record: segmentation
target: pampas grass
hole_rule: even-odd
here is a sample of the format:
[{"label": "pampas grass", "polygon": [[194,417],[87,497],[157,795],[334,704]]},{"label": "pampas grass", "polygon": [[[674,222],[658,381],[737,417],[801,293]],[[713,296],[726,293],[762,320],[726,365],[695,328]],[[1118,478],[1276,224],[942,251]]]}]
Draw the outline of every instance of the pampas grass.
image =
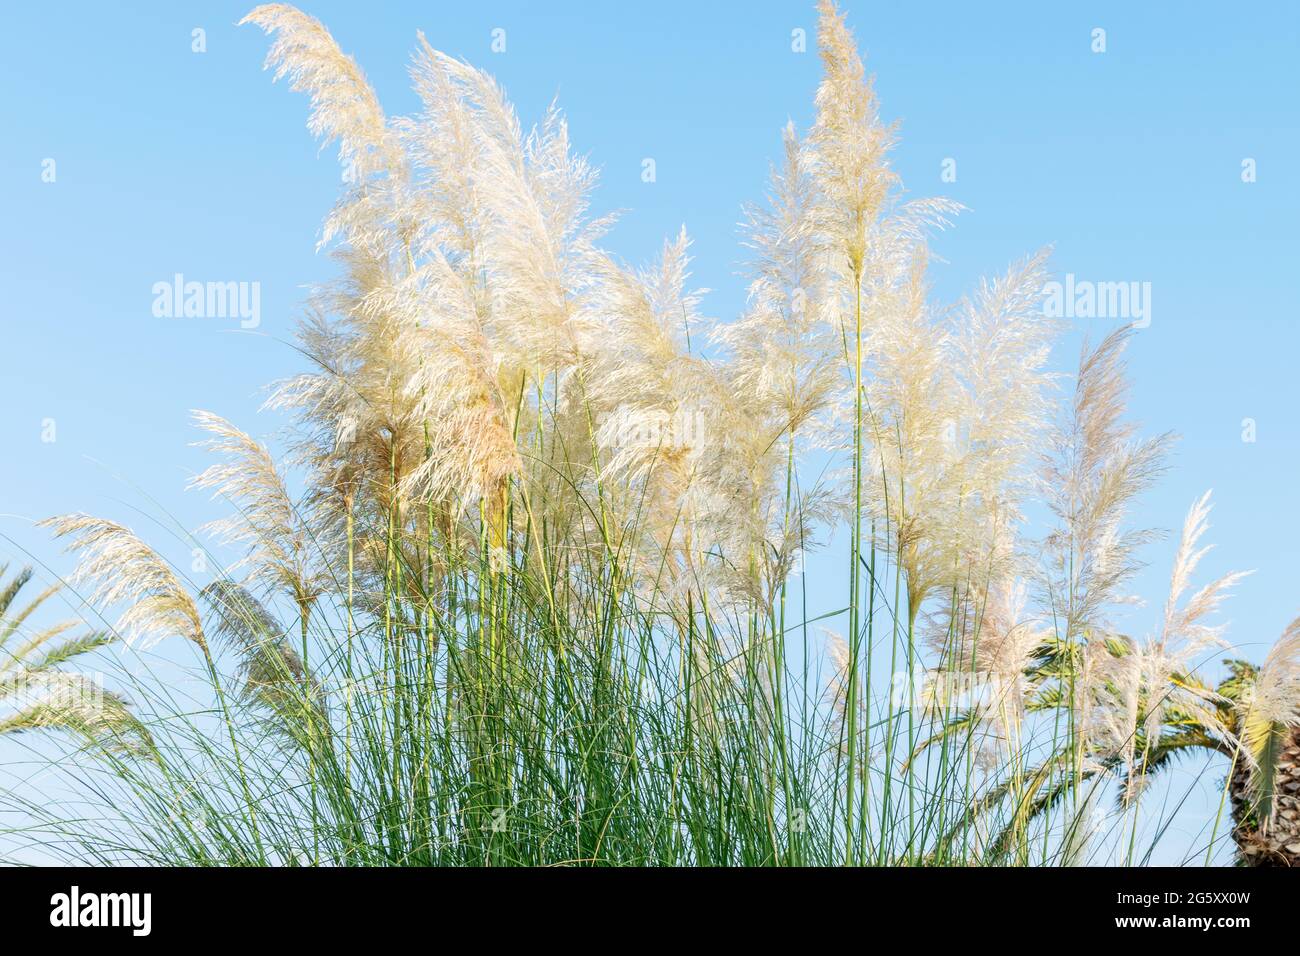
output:
[{"label": "pampas grass", "polygon": [[[387,117],[360,69],[318,21],[285,4],[258,7],[244,20],[272,36],[266,66],[309,99],[308,130],[338,151],[346,185],[322,232],[339,276],[311,293],[298,337],[309,370],[276,384],[266,405],[291,417],[288,432],[265,444],[209,411],[194,414],[217,461],[192,481],[231,510],[203,531],[241,555],[213,581],[192,584],[125,525],[77,514],[47,523],[79,558],[72,582],[128,643],[188,642],[204,694],[189,705],[147,674],[124,675],[147,748],[108,750],[76,767],[93,777],[98,815],[86,826],[31,807],[67,856],[100,862],[260,864],[829,864],[1074,863],[1088,860],[1098,788],[1117,780],[1130,792],[1154,766],[1169,721],[1202,721],[1229,747],[1218,696],[1195,682],[1194,659],[1221,640],[1212,616],[1240,575],[1229,575],[1185,597],[1204,551],[1208,495],[1188,513],[1160,634],[1143,645],[1117,629],[1116,616],[1153,533],[1128,525],[1136,500],[1159,477],[1171,438],[1142,439],[1125,418],[1124,328],[1083,354],[1071,398],[1047,368],[1059,327],[1041,309],[1047,252],[1026,257],[952,306],[933,300],[928,239],[961,211],[947,199],[906,199],[888,158],[895,141],[841,13],[821,0],[819,36],[824,72],[807,135],[788,125],[766,203],[745,209],[748,299],[733,322],[708,318],[683,229],[646,268],[627,267],[599,245],[612,220],[590,212],[597,173],[575,150],[558,107],[526,129],[492,77],[419,41],[409,71],[421,108],[413,117]],[[1250,754],[1262,753],[1256,724],[1295,725],[1294,635],[1289,632],[1261,671],[1243,733]],[[847,529],[848,592],[838,607],[811,609],[799,573],[837,529]],[[1045,503],[1055,526],[1039,540],[1025,513]],[[848,630],[823,642],[818,621],[834,617]],[[98,720],[126,720],[116,702]]]}]

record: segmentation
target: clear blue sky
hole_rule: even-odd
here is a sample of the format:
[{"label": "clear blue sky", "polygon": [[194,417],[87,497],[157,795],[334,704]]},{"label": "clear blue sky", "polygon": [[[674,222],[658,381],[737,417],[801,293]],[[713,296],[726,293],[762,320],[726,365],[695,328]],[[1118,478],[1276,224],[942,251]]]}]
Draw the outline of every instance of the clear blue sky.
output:
[{"label": "clear blue sky", "polygon": [[[1133,342],[1134,414],[1150,428],[1183,434],[1173,468],[1140,515],[1146,523],[1176,528],[1192,499],[1212,486],[1217,501],[1205,574],[1256,567],[1229,606],[1233,637],[1255,658],[1300,608],[1300,510],[1294,506],[1300,453],[1300,303],[1297,91],[1300,86],[1300,7],[1291,3],[989,3],[888,4],[844,2],[877,84],[885,116],[903,124],[894,161],[912,195],[947,194],[971,209],[938,243],[937,293],[950,298],[1018,256],[1054,243],[1054,269],[1088,280],[1151,282],[1153,322]],[[69,565],[25,519],[80,509],[150,527],[131,506],[196,527],[219,509],[182,485],[201,464],[187,410],[206,407],[262,434],[277,423],[255,415],[263,385],[301,366],[288,343],[304,286],[331,274],[330,261],[313,251],[320,221],[337,194],[338,166],[305,131],[306,103],[260,70],[267,40],[254,27],[235,28],[248,3],[25,3],[8,8],[0,38],[0,269],[0,533],[0,556],[22,561],[20,546],[64,573]],[[405,70],[419,28],[435,46],[491,69],[529,122],[558,94],[576,145],[604,170],[597,210],[627,209],[609,244],[626,259],[644,261],[684,222],[695,239],[695,281],[714,290],[706,311],[730,318],[743,300],[735,226],[741,202],[761,198],[786,118],[806,129],[818,75],[812,2],[600,4],[308,2],[302,3],[363,66],[391,115],[414,109]],[[236,320],[154,318],[151,287],[179,272],[192,279],[260,282],[262,323],[254,335],[238,331]],[[1174,543],[1167,541],[1140,582],[1154,612],[1162,600]],[[1080,333],[1104,334],[1112,323],[1079,320],[1059,355],[1061,368],[1072,364]],[[808,53],[791,52],[792,29],[808,30]],[[1107,52],[1090,51],[1092,28],[1107,30]],[[1242,183],[1241,161],[1255,159],[1258,182]],[[641,182],[644,157],[656,159],[657,182]],[[941,163],[956,159],[957,182],[940,182]],[[193,28],[206,30],[206,53],[191,52]],[[492,29],[505,29],[506,52],[491,52]],[[1242,419],[1256,420],[1257,441],[1242,442]],[[42,443],[43,420],[54,418],[57,441]],[[42,182],[44,159],[56,161],[56,182]]]}]

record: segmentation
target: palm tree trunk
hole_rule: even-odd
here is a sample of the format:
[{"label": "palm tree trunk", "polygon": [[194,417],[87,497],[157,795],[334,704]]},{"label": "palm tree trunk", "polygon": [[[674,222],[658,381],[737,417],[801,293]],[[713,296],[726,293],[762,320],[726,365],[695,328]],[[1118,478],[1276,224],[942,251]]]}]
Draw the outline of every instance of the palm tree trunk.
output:
[{"label": "palm tree trunk", "polygon": [[1243,760],[1237,761],[1229,786],[1234,824],[1233,837],[1238,847],[1238,862],[1245,866],[1281,867],[1300,866],[1300,730],[1292,730],[1287,746],[1278,759],[1276,786],[1276,809],[1267,826],[1263,826],[1254,809],[1250,786],[1250,771]]}]

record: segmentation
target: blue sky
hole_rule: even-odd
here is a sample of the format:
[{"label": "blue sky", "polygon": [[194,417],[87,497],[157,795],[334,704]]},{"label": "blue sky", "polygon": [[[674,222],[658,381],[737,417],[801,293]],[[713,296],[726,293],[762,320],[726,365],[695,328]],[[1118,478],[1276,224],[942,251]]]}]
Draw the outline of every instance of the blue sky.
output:
[{"label": "blue sky", "polygon": [[[1255,567],[1229,606],[1233,637],[1256,659],[1299,609],[1300,511],[1293,505],[1300,454],[1300,377],[1293,371],[1300,342],[1296,89],[1300,89],[1300,8],[1290,3],[879,4],[848,0],[843,4],[877,81],[884,116],[902,122],[894,163],[912,195],[946,194],[970,208],[937,243],[936,294],[949,299],[1023,254],[1053,243],[1053,269],[1087,280],[1150,282],[1152,321],[1131,346],[1135,416],[1151,430],[1182,434],[1171,473],[1146,500],[1140,521],[1173,529],[1202,490],[1216,490],[1207,575]],[[0,314],[0,534],[0,561],[37,559],[64,573],[69,565],[27,520],[76,509],[152,527],[147,515],[169,514],[192,529],[220,509],[182,486],[202,464],[187,410],[208,408],[264,435],[278,422],[257,412],[263,385],[301,367],[289,341],[304,287],[331,274],[329,258],[314,251],[320,222],[337,193],[339,168],[305,131],[306,103],[260,70],[267,41],[254,27],[236,28],[246,3],[23,4],[9,10],[1,37],[0,254],[5,279]],[[711,289],[706,313],[731,318],[743,302],[736,226],[741,202],[760,199],[787,118],[806,129],[818,73],[811,2],[691,3],[662,0],[654,4],[384,3],[304,2],[365,69],[390,115],[415,108],[404,73],[419,28],[435,46],[492,70],[529,123],[558,95],[576,146],[603,170],[596,210],[626,209],[608,244],[631,262],[645,261],[684,223],[695,240],[694,281]],[[155,318],[152,286],[178,273],[195,280],[260,282],[262,325],[250,334],[234,320]],[[1152,606],[1133,625],[1139,634],[1162,600],[1174,541],[1151,550],[1152,569],[1138,580]],[[1103,335],[1114,323],[1080,319],[1060,348],[1059,366],[1072,366],[1081,334]],[[791,51],[792,29],[809,33],[807,53]],[[1091,52],[1093,28],[1106,29],[1106,52]],[[192,29],[206,30],[206,53],[192,53]],[[655,159],[656,182],[642,182],[642,159]],[[1258,181],[1242,182],[1242,160],[1254,159]],[[956,160],[957,182],[939,181],[947,158]],[[505,30],[506,51],[491,52],[493,29]],[[1241,440],[1245,418],[1255,420],[1256,441]],[[41,180],[46,158],[55,160],[55,182]]]}]

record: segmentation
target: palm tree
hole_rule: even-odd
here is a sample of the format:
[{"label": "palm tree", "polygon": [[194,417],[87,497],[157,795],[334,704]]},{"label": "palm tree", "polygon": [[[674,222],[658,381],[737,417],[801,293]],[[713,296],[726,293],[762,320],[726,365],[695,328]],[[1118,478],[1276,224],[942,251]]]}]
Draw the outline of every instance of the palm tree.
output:
[{"label": "palm tree", "polygon": [[1238,660],[1228,660],[1229,675],[1213,690],[1214,712],[1194,716],[1173,707],[1168,713],[1158,740],[1153,743],[1145,759],[1134,765],[1134,778],[1140,780],[1171,765],[1175,758],[1197,749],[1219,752],[1230,761],[1226,789],[1231,808],[1238,863],[1249,866],[1300,866],[1300,712],[1297,707],[1300,684],[1300,618],[1291,623],[1260,666]]},{"label": "palm tree", "polygon": [[[62,670],[60,665],[114,642],[114,636],[103,631],[68,636],[78,622],[66,621],[38,629],[27,624],[37,610],[59,590],[59,584],[49,587],[23,606],[17,605],[19,594],[32,578],[32,568],[25,568],[0,587],[0,734],[46,729],[57,729],[72,732],[95,744],[114,750],[136,752],[149,748],[149,736],[123,698],[105,690],[87,674]],[[0,565],[0,583],[4,580],[8,565]]]}]

